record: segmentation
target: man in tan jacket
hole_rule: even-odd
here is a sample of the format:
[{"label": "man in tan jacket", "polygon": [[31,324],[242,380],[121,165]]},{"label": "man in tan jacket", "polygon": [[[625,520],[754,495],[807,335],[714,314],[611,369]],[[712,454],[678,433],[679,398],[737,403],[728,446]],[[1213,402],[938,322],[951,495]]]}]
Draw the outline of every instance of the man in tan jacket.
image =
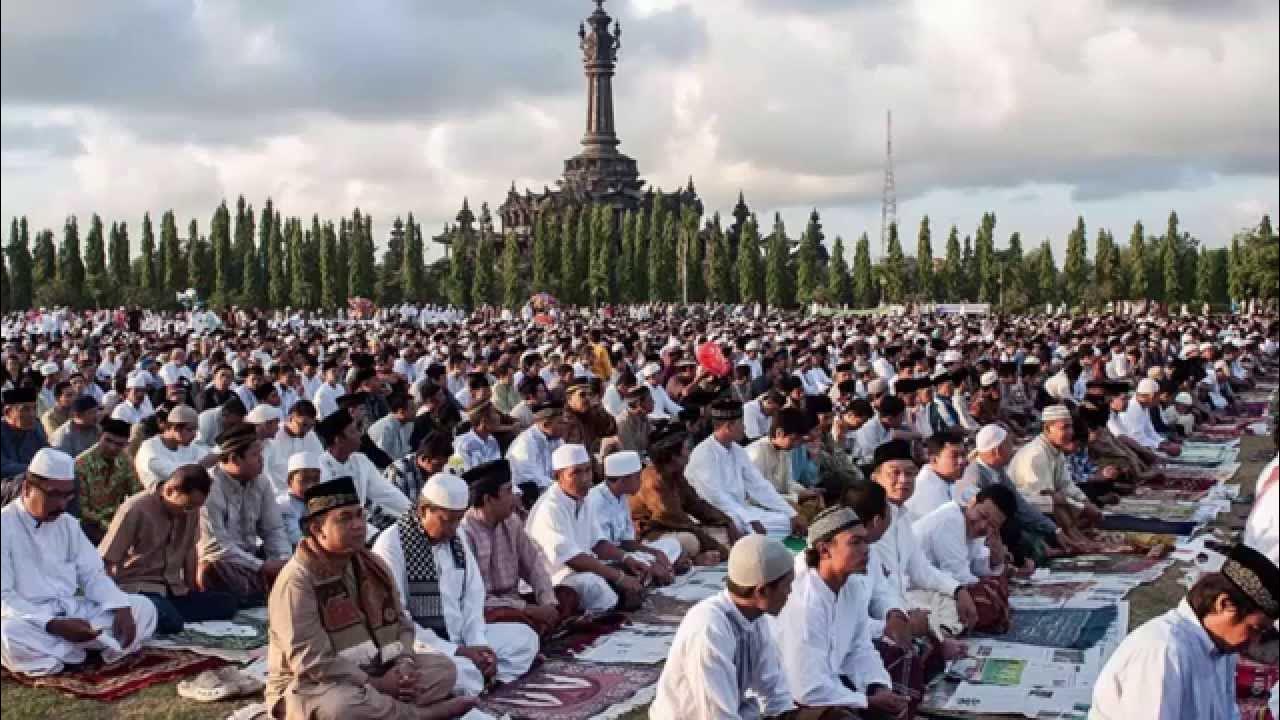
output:
[{"label": "man in tan jacket", "polygon": [[311,487],[305,494],[304,538],[274,583],[269,604],[268,680],[265,694],[270,716],[279,719],[336,720],[394,719],[434,720],[460,717],[475,706],[474,698],[449,698],[457,676],[452,661],[446,656],[414,654],[414,627],[401,604],[396,587],[384,563],[365,548],[365,517],[351,477],[343,477]]}]

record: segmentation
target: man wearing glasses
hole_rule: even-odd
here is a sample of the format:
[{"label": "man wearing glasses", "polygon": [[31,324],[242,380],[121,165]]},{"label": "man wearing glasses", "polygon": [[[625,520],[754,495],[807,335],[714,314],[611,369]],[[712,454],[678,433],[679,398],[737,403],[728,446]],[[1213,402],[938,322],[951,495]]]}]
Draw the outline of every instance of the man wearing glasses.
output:
[{"label": "man wearing glasses", "polygon": [[2,611],[0,660],[8,671],[36,676],[56,674],[69,665],[85,663],[90,652],[98,653],[104,662],[113,663],[136,651],[155,630],[157,619],[156,607],[143,596],[124,594],[106,573],[102,559],[81,530],[79,522],[64,510],[75,494],[73,460],[63,452],[46,448],[39,451],[30,463],[19,498],[0,511],[0,600]]}]

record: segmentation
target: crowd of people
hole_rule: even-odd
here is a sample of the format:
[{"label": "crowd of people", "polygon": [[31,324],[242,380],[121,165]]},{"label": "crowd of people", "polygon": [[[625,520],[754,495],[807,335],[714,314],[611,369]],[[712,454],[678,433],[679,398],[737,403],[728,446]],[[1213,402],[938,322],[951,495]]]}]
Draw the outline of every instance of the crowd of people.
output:
[{"label": "crowd of people", "polygon": [[[679,627],[650,711],[651,718],[797,718],[908,717],[925,682],[964,652],[966,634],[1009,629],[1009,579],[1029,575],[1054,557],[1097,551],[1104,509],[1161,475],[1197,426],[1240,416],[1238,394],[1277,370],[1280,332],[1275,316],[813,316],[721,306],[661,306],[604,313],[567,309],[549,317],[396,311],[362,319],[253,314],[43,311],[5,317],[0,472],[3,512],[3,666],[11,672],[45,675],[126,657],[152,636],[266,605],[269,628],[267,707],[278,718],[445,718],[462,716],[489,689],[527,674],[552,636],[603,613],[638,609],[650,591],[699,566],[727,565],[727,588],[693,607]],[[1098,680],[1093,712],[1100,719],[1234,717],[1234,654],[1273,636],[1279,608],[1277,461],[1263,473],[1244,539],[1220,572],[1204,575],[1181,606],[1127,637]],[[906,657],[923,670],[905,681],[889,674]],[[780,541],[801,539],[798,556]]]}]

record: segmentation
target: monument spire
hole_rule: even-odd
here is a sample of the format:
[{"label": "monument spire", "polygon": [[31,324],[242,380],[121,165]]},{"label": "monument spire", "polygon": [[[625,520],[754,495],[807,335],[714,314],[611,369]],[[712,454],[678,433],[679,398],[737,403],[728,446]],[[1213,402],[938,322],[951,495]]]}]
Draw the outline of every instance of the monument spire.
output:
[{"label": "monument spire", "polygon": [[613,154],[619,142],[615,131],[612,89],[612,79],[616,65],[617,52],[620,47],[621,25],[615,21],[610,29],[611,18],[603,8],[604,0],[595,0],[596,7],[584,24],[580,23],[578,35],[580,40],[587,86],[586,129],[581,143],[588,154]]}]

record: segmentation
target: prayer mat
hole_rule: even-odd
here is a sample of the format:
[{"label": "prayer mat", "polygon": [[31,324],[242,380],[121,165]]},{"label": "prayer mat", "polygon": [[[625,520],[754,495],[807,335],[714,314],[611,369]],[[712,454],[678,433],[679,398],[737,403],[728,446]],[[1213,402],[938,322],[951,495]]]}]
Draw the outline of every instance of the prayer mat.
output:
[{"label": "prayer mat", "polygon": [[1280,679],[1280,668],[1273,664],[1259,663],[1239,655],[1237,661],[1236,686],[1237,698],[1242,700],[1249,699],[1260,699],[1265,703],[1269,698],[1271,689]]},{"label": "prayer mat", "polygon": [[640,609],[631,614],[630,619],[631,623],[640,624],[665,625],[678,626],[687,612],[692,608],[695,602],[671,597],[657,592],[652,592],[647,595],[644,603]]},{"label": "prayer mat", "polygon": [[974,633],[980,636],[991,637],[1000,641],[1056,648],[1083,650],[1091,648],[1103,638],[1118,616],[1115,605],[1092,609],[1038,609],[1012,610],[1011,630],[1002,634]]},{"label": "prayer mat", "polygon": [[923,640],[916,640],[913,648],[905,650],[882,637],[873,641],[885,668],[891,679],[894,691],[911,699],[906,715],[900,716],[905,720],[912,720],[918,711],[929,683],[943,672],[946,666],[938,646]]},{"label": "prayer mat", "polygon": [[105,666],[99,662],[86,665],[77,670],[50,676],[35,677],[3,671],[4,678],[29,687],[50,689],[84,699],[106,702],[119,700],[147,687],[194,675],[223,664],[221,660],[188,652],[148,647],[143,647],[138,652],[111,666]]},{"label": "prayer mat", "polygon": [[973,629],[995,633],[1007,632],[1010,628],[1011,614],[1009,595],[1008,578],[1004,575],[983,577],[978,583],[971,584],[966,586],[979,616]]},{"label": "prayer mat", "polygon": [[1175,521],[1121,514],[1106,514],[1103,519],[1100,526],[1101,530],[1166,534],[1182,536],[1190,536],[1200,524],[1194,521]]},{"label": "prayer mat", "polygon": [[1205,473],[1204,475],[1173,476],[1166,476],[1161,481],[1147,483],[1137,488],[1134,494],[1139,497],[1154,496],[1166,497],[1170,493],[1191,493],[1203,496],[1204,493],[1218,484],[1218,478]]},{"label": "prayer mat", "polygon": [[1091,554],[1072,557],[1050,559],[1050,568],[1056,572],[1073,573],[1078,572],[1100,574],[1139,574],[1155,566],[1161,560],[1144,556],[1110,555]]},{"label": "prayer mat", "polygon": [[1108,508],[1108,514],[1123,515],[1164,520],[1178,522],[1189,522],[1195,520],[1198,509],[1197,505],[1192,502],[1178,502],[1171,499],[1152,495],[1147,497],[1129,497],[1121,499],[1119,503]]},{"label": "prayer mat", "polygon": [[1109,531],[1098,533],[1094,540],[1107,544],[1105,548],[1099,551],[1100,554],[1127,554],[1138,555],[1150,553],[1155,551],[1157,556],[1163,556],[1169,552],[1175,547],[1177,540],[1176,536],[1144,532],[1120,532]]},{"label": "prayer mat", "polygon": [[585,617],[569,623],[567,627],[544,644],[542,648],[543,654],[550,657],[570,658],[574,654],[590,646],[603,636],[619,629],[627,622],[627,615],[621,612],[612,612],[589,618]]},{"label": "prayer mat", "polygon": [[619,664],[594,664],[554,660],[543,663],[515,682],[501,686],[479,699],[479,708],[495,717],[508,716],[514,720],[585,720],[594,717],[619,704],[632,702],[640,691],[655,684],[662,669],[658,666]]},{"label": "prayer mat", "polygon": [[[153,637],[146,642],[147,646],[172,650],[184,650],[241,664],[249,662],[261,654],[268,641],[266,621],[261,608],[239,611],[233,619],[225,623],[188,623],[180,633]],[[213,632],[212,629],[232,628],[235,632]],[[208,632],[201,631],[207,628],[212,630]]]}]

